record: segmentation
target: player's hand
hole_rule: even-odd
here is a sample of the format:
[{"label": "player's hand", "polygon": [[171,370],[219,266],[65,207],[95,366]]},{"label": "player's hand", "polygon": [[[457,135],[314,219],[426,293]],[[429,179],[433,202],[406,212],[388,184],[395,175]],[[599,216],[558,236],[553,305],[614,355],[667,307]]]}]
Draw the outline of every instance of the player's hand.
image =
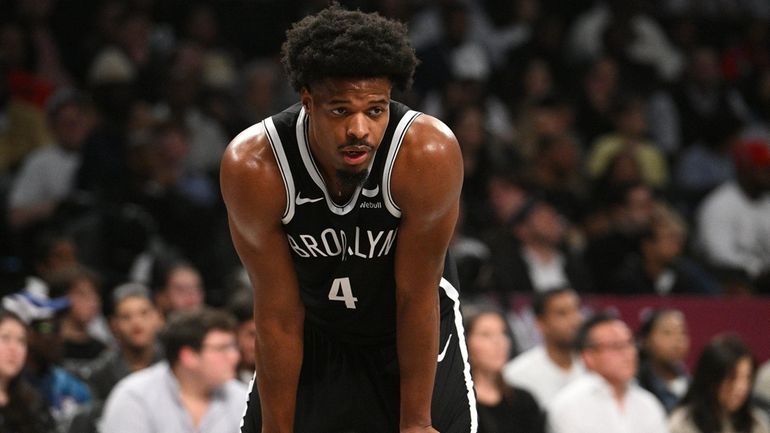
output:
[{"label": "player's hand", "polygon": [[439,433],[438,431],[431,426],[426,426],[428,427],[412,427],[400,430],[400,433]]}]

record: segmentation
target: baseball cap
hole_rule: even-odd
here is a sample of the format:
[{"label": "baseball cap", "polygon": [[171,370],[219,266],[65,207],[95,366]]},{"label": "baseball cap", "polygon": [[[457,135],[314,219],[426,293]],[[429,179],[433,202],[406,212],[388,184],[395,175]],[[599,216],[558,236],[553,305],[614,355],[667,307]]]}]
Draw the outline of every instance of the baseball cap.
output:
[{"label": "baseball cap", "polygon": [[733,155],[736,165],[741,168],[770,168],[770,146],[765,140],[753,138],[754,139],[745,139],[739,142],[734,149]]},{"label": "baseball cap", "polygon": [[52,319],[59,312],[69,308],[70,304],[69,299],[65,296],[54,298],[50,298],[48,294],[48,288],[42,280],[34,277],[27,277],[25,288],[18,292],[6,296],[2,298],[2,304],[3,308],[14,313],[20,317],[25,323],[30,324],[36,321]]}]

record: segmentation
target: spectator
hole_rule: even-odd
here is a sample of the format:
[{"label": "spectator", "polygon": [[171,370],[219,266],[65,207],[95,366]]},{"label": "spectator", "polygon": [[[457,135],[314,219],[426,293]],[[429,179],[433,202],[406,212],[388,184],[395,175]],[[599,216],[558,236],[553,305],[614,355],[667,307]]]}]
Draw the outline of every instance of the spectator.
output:
[{"label": "spectator", "polygon": [[[697,221],[698,229],[696,241],[707,263],[719,272],[728,291],[759,290],[765,292],[770,291],[770,201],[770,146],[766,141],[742,141],[736,148],[733,155],[737,174],[736,180],[724,183],[706,197],[697,212]],[[732,276],[738,274],[738,283],[744,288],[736,288]]]},{"label": "spectator", "polygon": [[0,431],[11,433],[49,433],[55,430],[54,422],[48,410],[42,397],[28,384],[20,374],[25,362],[27,351],[27,327],[23,320],[17,315],[11,312],[0,309]]},{"label": "spectator", "polygon": [[99,287],[100,283],[96,274],[84,267],[76,267],[59,273],[53,276],[50,289],[53,296],[66,296],[70,303],[70,308],[62,314],[59,324],[63,347],[63,363],[75,372],[85,361],[95,359],[107,347],[109,332],[106,321],[102,315],[102,305]]},{"label": "spectator", "polygon": [[163,353],[157,337],[162,325],[162,319],[151,300],[149,289],[138,283],[126,283],[115,288],[112,297],[113,312],[110,318],[110,322],[118,347],[111,348],[90,364],[87,379],[98,402],[104,401],[116,383],[129,374],[146,368],[162,359]]},{"label": "spectator", "polygon": [[49,299],[46,286],[38,281],[28,279],[28,284],[23,291],[3,298],[3,307],[17,314],[29,324],[28,345],[29,350],[24,373],[25,379],[43,396],[54,419],[59,431],[67,431],[72,420],[78,412],[85,409],[91,401],[91,394],[86,384],[61,367],[62,344],[58,332],[58,314],[69,306],[69,301],[64,297]]},{"label": "spectator", "polygon": [[22,166],[14,180],[9,196],[9,224],[17,230],[51,217],[62,202],[66,200],[73,189],[74,177],[80,163],[80,150],[91,131],[92,122],[89,116],[88,104],[84,96],[75,91],[66,89],[57,92],[48,103],[48,118],[55,141],[52,145],[39,148],[30,153],[25,159]]},{"label": "spectator", "polygon": [[537,189],[543,192],[544,198],[554,205],[560,213],[573,223],[580,221],[585,211],[587,198],[587,186],[582,170],[581,150],[575,138],[568,134],[542,137],[537,144],[535,154],[529,166],[529,178]]},{"label": "spectator", "polygon": [[601,135],[608,133],[613,129],[611,105],[619,92],[621,76],[617,62],[613,59],[605,56],[597,59],[591,63],[583,79],[575,111],[576,115],[576,127],[584,145],[588,145]]},{"label": "spectator", "polygon": [[78,247],[73,238],[61,230],[55,229],[46,229],[37,233],[29,244],[25,246],[28,250],[28,260],[31,266],[28,272],[33,275],[48,283],[59,273],[66,272],[80,265],[78,254]]},{"label": "spectator", "polygon": [[[613,285],[614,270],[619,269],[629,256],[639,252],[640,235],[647,230],[655,207],[656,199],[650,187],[639,182],[630,181],[618,184],[608,185],[606,196],[599,199],[606,204],[596,212],[604,221],[594,224],[604,227],[588,234],[588,241],[584,255],[589,270],[595,285],[594,289],[598,292],[611,293],[617,289]],[[597,218],[596,214],[590,218]]]},{"label": "spectator", "polygon": [[552,205],[534,193],[511,219],[510,226],[513,236],[497,238],[491,241],[493,270],[495,285],[504,298],[514,292],[537,293],[564,286],[571,286],[580,291],[588,290],[591,286],[581,258],[564,248],[565,241],[566,225],[563,218]]},{"label": "spectator", "polygon": [[770,359],[758,367],[753,397],[758,407],[762,408],[767,416],[770,416]]},{"label": "spectator", "polygon": [[672,433],[696,433],[715,432],[719,433],[736,432],[765,433],[770,432],[770,424],[765,414],[751,405],[750,397],[756,371],[756,363],[750,350],[741,339],[734,335],[719,335],[711,340],[699,356],[691,384],[679,407],[671,414],[670,427]]},{"label": "spectator", "polygon": [[240,361],[237,368],[237,378],[248,385],[254,376],[255,370],[255,351],[256,325],[254,320],[253,297],[250,291],[243,290],[235,294],[230,304],[229,309],[237,321],[236,334],[236,338],[240,355]]},{"label": "spectator", "polygon": [[226,133],[222,125],[201,110],[197,102],[202,97],[203,85],[202,65],[203,53],[201,48],[190,44],[186,44],[177,48],[163,89],[164,95],[155,106],[153,111],[156,118],[165,121],[180,121],[189,132],[189,152],[185,157],[184,166],[192,171],[207,173],[217,173],[221,156],[228,141]]},{"label": "spectator", "polygon": [[606,171],[607,166],[615,155],[625,152],[631,154],[640,166],[642,178],[646,184],[656,189],[662,189],[668,184],[668,169],[664,154],[646,137],[647,131],[647,123],[645,115],[645,107],[646,101],[640,96],[617,96],[612,105],[613,121],[614,127],[612,131],[597,138],[593,143],[587,159],[587,169],[590,176],[596,178]]},{"label": "spectator", "polygon": [[689,384],[689,377],[685,363],[685,359],[689,351],[690,341],[687,326],[684,315],[681,311],[667,308],[661,308],[649,312],[642,322],[637,334],[637,338],[640,348],[640,363],[637,375],[640,385],[652,393],[660,400],[667,412],[671,412],[686,391]]},{"label": "spectator", "polygon": [[465,329],[467,333],[468,352],[477,399],[479,433],[513,433],[517,432],[538,433],[544,432],[544,419],[543,414],[533,396],[527,390],[505,384],[502,375],[502,369],[509,358],[512,346],[512,339],[503,314],[493,307],[479,305],[465,308]]},{"label": "spectator", "polygon": [[670,43],[664,30],[655,19],[644,11],[643,2],[635,0],[608,0],[595,2],[595,6],[576,18],[569,33],[567,51],[576,63],[580,63],[594,59],[602,53],[610,52],[635,65],[653,68],[659,78],[670,82],[677,78],[684,64],[681,53]]},{"label": "spectator", "polygon": [[162,337],[166,353],[166,361],[127,376],[114,388],[105,405],[102,430],[111,433],[184,433],[194,431],[210,433],[237,432],[243,410],[247,387],[235,379],[235,370],[239,359],[235,333],[235,322],[229,315],[213,310],[199,310],[178,313],[167,324]]},{"label": "spectator", "polygon": [[717,294],[721,292],[721,286],[698,264],[684,255],[684,249],[686,242],[686,229],[683,221],[674,211],[662,204],[658,204],[654,209],[648,229],[643,231],[640,235],[639,253],[630,254],[616,273],[617,277],[614,286],[615,293],[640,294],[658,294],[663,295],[687,293],[710,294]]},{"label": "spectator", "polygon": [[156,305],[165,318],[173,312],[180,311],[190,311],[202,308],[204,304],[204,294],[201,276],[196,268],[187,262],[179,261],[173,261],[169,263],[157,262],[153,271],[154,276],[153,281],[154,300]]},{"label": "spectator", "polygon": [[742,127],[742,123],[736,118],[729,114],[709,124],[703,134],[702,140],[695,143],[683,150],[678,156],[679,161],[675,173],[676,179],[675,190],[682,205],[687,212],[686,216],[691,217],[693,212],[704,197],[714,189],[725,182],[734,179],[736,175],[732,155],[733,148],[739,143]]},{"label": "spectator", "polygon": [[561,389],[585,373],[584,366],[574,351],[575,336],[582,320],[580,308],[580,299],[574,290],[567,288],[558,288],[533,295],[532,308],[536,318],[536,325],[542,337],[542,343],[520,354],[506,364],[503,374],[506,383],[522,388],[533,394],[541,407],[547,409]]},{"label": "spectator", "polygon": [[[0,179],[15,172],[18,168],[20,163],[29,152],[51,142],[50,133],[47,128],[43,113],[36,107],[28,102],[12,97],[8,84],[8,71],[4,61],[0,61],[0,119],[3,119],[3,125],[0,129]],[[0,34],[9,31],[4,25],[0,25]]]},{"label": "spectator", "polygon": [[713,47],[702,45],[690,51],[687,68],[687,73],[682,82],[673,90],[672,95],[681,122],[682,140],[682,146],[686,147],[705,139],[704,133],[708,133],[712,124],[727,116],[731,116],[746,121],[748,114],[748,108],[740,93],[725,82],[720,69],[718,54],[717,50]]},{"label": "spectator", "polygon": [[662,406],[652,394],[635,384],[633,380],[637,370],[637,355],[632,333],[626,324],[615,316],[600,312],[587,320],[578,331],[577,344],[586,367],[590,372],[566,386],[557,396],[551,406],[548,419],[553,433],[615,433],[619,432],[640,433],[667,433],[665,412]]}]

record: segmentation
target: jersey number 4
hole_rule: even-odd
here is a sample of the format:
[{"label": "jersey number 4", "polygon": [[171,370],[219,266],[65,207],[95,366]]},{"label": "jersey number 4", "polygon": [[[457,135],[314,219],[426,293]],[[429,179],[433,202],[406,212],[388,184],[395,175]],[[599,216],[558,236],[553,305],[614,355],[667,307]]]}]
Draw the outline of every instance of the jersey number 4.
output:
[{"label": "jersey number 4", "polygon": [[359,300],[353,296],[350,280],[347,276],[343,278],[336,278],[333,282],[327,298],[333,301],[343,301],[348,309],[356,309],[355,303]]}]

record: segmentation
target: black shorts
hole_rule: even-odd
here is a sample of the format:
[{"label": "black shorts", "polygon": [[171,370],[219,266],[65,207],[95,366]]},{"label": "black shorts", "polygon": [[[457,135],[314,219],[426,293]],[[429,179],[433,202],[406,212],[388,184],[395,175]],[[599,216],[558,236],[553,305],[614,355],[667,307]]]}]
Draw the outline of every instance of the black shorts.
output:
[{"label": "black shorts", "polygon": [[[399,378],[396,346],[380,347],[364,346],[336,341],[316,330],[305,327],[304,358],[299,380],[294,433],[399,433]],[[441,433],[475,433],[477,422],[475,399],[459,310],[457,306],[441,316],[438,362],[432,400],[432,420],[434,428]],[[261,416],[257,391],[252,381],[248,401],[241,428],[241,433],[261,433]],[[456,302],[456,292],[449,286],[450,297]]]}]

